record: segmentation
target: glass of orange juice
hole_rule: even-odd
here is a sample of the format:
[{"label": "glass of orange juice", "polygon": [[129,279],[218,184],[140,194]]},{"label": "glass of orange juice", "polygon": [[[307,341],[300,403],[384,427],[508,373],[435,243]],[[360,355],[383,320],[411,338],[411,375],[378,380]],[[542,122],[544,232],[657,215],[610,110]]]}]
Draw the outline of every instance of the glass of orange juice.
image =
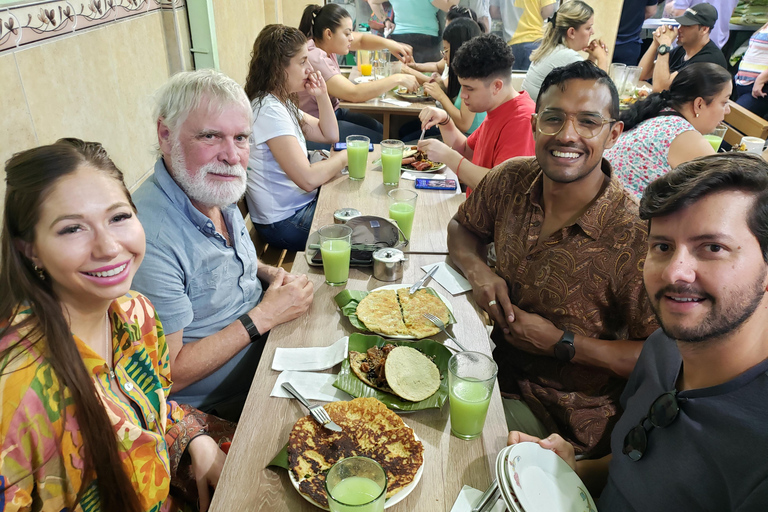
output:
[{"label": "glass of orange juice", "polygon": [[372,51],[368,50],[357,50],[356,59],[358,68],[363,76],[370,76],[372,73]]}]

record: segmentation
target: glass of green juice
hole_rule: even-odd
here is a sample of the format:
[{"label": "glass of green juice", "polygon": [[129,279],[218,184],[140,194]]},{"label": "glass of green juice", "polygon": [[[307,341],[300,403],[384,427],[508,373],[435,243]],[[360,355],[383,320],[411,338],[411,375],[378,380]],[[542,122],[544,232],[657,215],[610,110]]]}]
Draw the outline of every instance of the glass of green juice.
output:
[{"label": "glass of green juice", "polygon": [[354,135],[346,137],[347,149],[349,178],[353,180],[363,180],[365,176],[368,158],[370,140],[367,136]]},{"label": "glass of green juice", "polygon": [[331,467],[326,476],[325,483],[325,488],[329,506],[331,512],[383,512],[386,498],[387,480],[386,473],[379,463],[367,457],[355,456],[343,459]]},{"label": "glass of green juice", "polygon": [[708,134],[704,135],[704,137],[712,146],[715,152],[717,152],[720,146],[727,131],[728,127],[724,123],[720,123],[715,129],[714,131]]},{"label": "glass of green juice", "polygon": [[467,441],[481,436],[498,370],[497,365],[493,359],[479,352],[464,351],[454,354],[450,359],[448,365],[450,417],[452,435]]},{"label": "glass of green juice", "polygon": [[404,148],[404,144],[401,140],[388,139],[381,142],[381,159],[383,175],[383,181],[384,185],[398,186],[399,182],[403,155]]},{"label": "glass of green juice", "polygon": [[388,195],[390,199],[389,210],[389,217],[396,221],[405,238],[410,241],[416,203],[418,195],[414,190],[398,188],[389,191]]},{"label": "glass of green juice", "polygon": [[352,228],[345,225],[334,224],[321,227],[318,231],[320,238],[320,247],[326,283],[332,286],[341,286],[345,285],[348,279],[350,262],[351,248],[351,240]]}]

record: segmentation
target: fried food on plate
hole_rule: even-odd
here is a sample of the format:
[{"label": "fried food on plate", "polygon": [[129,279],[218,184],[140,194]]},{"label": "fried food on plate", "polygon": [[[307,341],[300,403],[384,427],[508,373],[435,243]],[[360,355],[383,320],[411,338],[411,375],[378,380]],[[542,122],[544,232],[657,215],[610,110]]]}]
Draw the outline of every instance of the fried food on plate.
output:
[{"label": "fried food on plate", "polygon": [[409,333],[403,320],[395,290],[388,289],[373,291],[361,300],[356,309],[356,314],[369,330],[387,335],[408,335]]},{"label": "fried food on plate", "polygon": [[385,367],[385,373],[388,385],[392,388],[395,394],[407,400],[416,402],[427,399],[435,393],[440,388],[440,372],[435,363],[428,357],[412,347],[398,346],[392,350],[386,358]]},{"label": "fried food on plate", "polygon": [[440,318],[446,325],[449,321],[449,312],[446,306],[440,298],[430,293],[424,289],[417,290],[415,294],[410,294],[408,288],[402,288],[398,290],[398,298],[402,312],[405,326],[412,335],[419,339],[439,333],[440,329],[424,317],[424,313],[431,313]]}]

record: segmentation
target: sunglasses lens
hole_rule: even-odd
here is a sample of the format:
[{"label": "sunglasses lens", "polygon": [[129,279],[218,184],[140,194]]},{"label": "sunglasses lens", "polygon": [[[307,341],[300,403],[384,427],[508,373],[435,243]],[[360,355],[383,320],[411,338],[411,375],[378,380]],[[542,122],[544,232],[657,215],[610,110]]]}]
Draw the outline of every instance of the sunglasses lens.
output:
[{"label": "sunglasses lens", "polygon": [[629,457],[632,461],[638,461],[643,455],[647,447],[647,437],[645,428],[641,425],[638,425],[628,432],[624,440],[623,453]]},{"label": "sunglasses lens", "polygon": [[662,395],[652,404],[649,412],[648,419],[653,426],[660,428],[664,428],[670,425],[676,418],[679,412],[679,408],[675,393],[673,391]]}]

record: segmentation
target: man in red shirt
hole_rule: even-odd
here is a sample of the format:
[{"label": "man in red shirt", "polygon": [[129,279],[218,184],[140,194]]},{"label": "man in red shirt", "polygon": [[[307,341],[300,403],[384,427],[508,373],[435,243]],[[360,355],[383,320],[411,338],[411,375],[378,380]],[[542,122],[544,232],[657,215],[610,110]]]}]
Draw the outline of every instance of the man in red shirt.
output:
[{"label": "man in red shirt", "polygon": [[534,143],[530,117],[535,113],[535,104],[527,93],[516,91],[511,84],[511,75],[514,58],[510,47],[495,35],[482,35],[472,39],[463,45],[452,59],[451,65],[462,87],[460,98],[471,112],[487,112],[487,116],[479,128],[468,137],[461,132],[444,110],[431,107],[425,108],[420,114],[423,129],[438,125],[444,142],[434,139],[422,140],[418,148],[427,153],[429,160],[443,162],[457,174],[461,182],[474,189],[491,168],[513,157],[534,155]]}]

